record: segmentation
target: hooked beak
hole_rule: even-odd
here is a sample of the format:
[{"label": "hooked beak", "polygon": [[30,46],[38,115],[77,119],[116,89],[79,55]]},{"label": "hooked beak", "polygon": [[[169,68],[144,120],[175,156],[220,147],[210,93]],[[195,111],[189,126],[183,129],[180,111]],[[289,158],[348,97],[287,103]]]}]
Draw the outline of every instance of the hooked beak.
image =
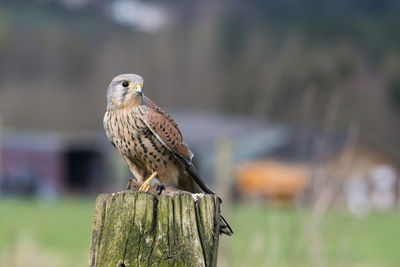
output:
[{"label": "hooked beak", "polygon": [[138,85],[136,85],[132,90],[134,93],[140,96],[142,96],[142,86]]},{"label": "hooked beak", "polygon": [[142,89],[139,89],[135,91],[135,94],[142,96]]}]

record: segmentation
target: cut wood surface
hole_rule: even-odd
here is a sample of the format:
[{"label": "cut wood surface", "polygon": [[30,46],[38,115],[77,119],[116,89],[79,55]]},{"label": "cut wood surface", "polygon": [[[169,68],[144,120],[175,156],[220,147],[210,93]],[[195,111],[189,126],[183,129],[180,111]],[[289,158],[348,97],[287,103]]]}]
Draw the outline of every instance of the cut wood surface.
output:
[{"label": "cut wood surface", "polygon": [[102,194],[97,197],[93,218],[89,262],[89,266],[110,266],[114,267],[133,266],[216,266],[219,237],[219,201],[216,196],[204,194],[194,194],[168,187],[159,194],[156,189],[157,185],[152,186],[149,192],[136,192],[139,185],[132,180],[128,185],[129,190],[113,194]]}]

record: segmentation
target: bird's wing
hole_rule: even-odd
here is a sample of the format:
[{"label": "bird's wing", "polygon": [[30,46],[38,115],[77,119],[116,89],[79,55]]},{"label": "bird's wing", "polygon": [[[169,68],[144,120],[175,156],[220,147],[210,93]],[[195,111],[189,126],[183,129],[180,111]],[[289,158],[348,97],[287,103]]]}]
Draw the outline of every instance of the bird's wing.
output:
[{"label": "bird's wing", "polygon": [[146,124],[162,143],[165,146],[175,155],[180,157],[190,164],[192,160],[193,154],[186,145],[183,140],[182,135],[178,126],[171,116],[149,99],[147,98],[144,103],[147,108],[147,113],[144,119]]},{"label": "bird's wing", "polygon": [[202,180],[192,163],[193,154],[184,142],[182,135],[178,126],[171,116],[148,98],[144,98],[144,104],[147,108],[147,113],[144,117],[144,121],[147,126],[163,145],[181,162],[185,169],[205,193],[215,194]]}]

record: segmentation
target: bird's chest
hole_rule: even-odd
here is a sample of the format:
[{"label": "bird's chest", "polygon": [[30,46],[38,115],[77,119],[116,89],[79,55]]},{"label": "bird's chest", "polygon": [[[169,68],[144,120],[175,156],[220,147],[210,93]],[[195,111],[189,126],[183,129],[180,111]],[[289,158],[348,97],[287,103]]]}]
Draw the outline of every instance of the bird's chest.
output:
[{"label": "bird's chest", "polygon": [[154,135],[141,118],[141,113],[138,111],[128,111],[122,110],[120,111],[115,111],[109,114],[108,123],[109,131],[111,132],[112,140],[114,144],[122,155],[144,168],[149,172],[156,170],[166,169],[169,163],[172,159],[172,155],[161,143],[155,135]]}]

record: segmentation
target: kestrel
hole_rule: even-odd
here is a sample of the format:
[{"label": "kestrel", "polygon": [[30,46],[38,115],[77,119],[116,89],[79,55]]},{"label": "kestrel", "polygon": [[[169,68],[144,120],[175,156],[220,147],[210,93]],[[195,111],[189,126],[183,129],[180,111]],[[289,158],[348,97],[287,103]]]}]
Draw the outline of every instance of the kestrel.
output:
[{"label": "kestrel", "polygon": [[[190,192],[215,194],[202,180],[192,162],[193,154],[184,142],[179,127],[172,117],[143,94],[143,78],[135,74],[121,74],[112,80],[107,91],[107,110],[104,117],[104,127],[108,138],[117,149],[137,180],[142,183],[139,191],[146,191],[150,188],[152,180],[157,177],[161,183]],[[220,224],[221,233],[232,235],[233,231],[221,215]]]}]

